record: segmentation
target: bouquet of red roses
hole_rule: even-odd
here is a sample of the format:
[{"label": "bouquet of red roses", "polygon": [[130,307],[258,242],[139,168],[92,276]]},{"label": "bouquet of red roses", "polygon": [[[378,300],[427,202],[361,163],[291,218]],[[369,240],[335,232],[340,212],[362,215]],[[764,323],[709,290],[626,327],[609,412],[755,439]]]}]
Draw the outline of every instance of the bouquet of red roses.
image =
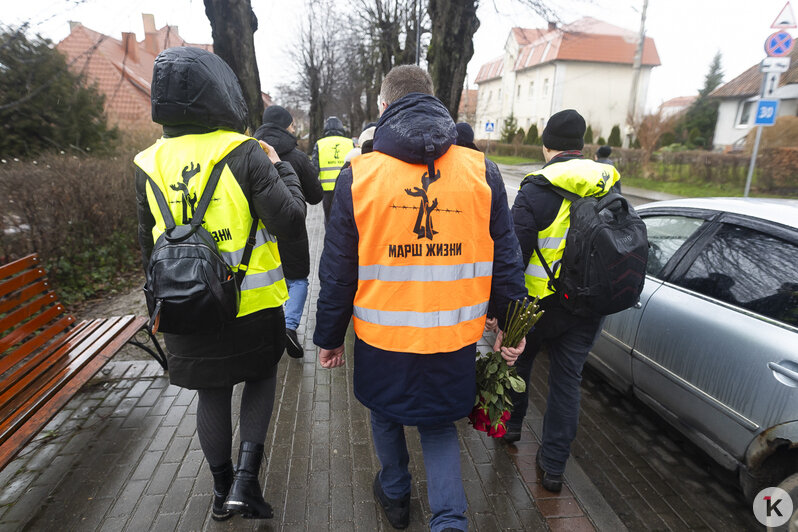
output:
[{"label": "bouquet of red roses", "polygon": [[[477,353],[476,363],[477,391],[475,404],[468,418],[476,430],[487,432],[490,436],[500,438],[506,433],[506,421],[509,420],[512,407],[512,401],[509,393],[511,389],[519,394],[527,389],[524,380],[518,376],[514,367],[508,366],[499,350],[485,354]],[[543,313],[539,310],[537,298],[529,303],[526,298],[521,301],[516,301],[509,305],[503,338],[502,346],[516,347],[528,333]]]}]

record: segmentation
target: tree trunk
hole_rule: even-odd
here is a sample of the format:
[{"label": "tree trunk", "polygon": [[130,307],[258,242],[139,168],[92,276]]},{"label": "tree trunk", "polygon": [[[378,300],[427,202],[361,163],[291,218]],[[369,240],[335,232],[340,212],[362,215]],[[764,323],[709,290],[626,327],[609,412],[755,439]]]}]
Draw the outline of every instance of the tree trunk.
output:
[{"label": "tree trunk", "polygon": [[257,29],[257,18],[252,9],[250,0],[204,0],[206,15],[211,23],[214,52],[226,61],[238,78],[248,109],[248,123],[250,132],[254,132],[261,123],[264,108],[254,44],[254,33]]},{"label": "tree trunk", "polygon": [[427,55],[428,67],[435,89],[435,94],[446,106],[455,121],[457,121],[459,104],[465,78],[467,64],[473,55],[473,36],[480,24],[476,14],[478,0],[429,0],[428,11],[431,21],[431,39]]}]

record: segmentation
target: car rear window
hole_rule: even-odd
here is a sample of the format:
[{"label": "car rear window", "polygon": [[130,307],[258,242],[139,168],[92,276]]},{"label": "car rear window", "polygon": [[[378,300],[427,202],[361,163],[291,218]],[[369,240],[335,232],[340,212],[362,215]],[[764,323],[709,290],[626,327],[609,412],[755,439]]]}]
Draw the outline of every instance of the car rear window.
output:
[{"label": "car rear window", "polygon": [[727,302],[794,326],[798,326],[798,246],[784,240],[753,229],[731,224],[724,224],[681,278],[674,280],[676,284],[716,299]]}]

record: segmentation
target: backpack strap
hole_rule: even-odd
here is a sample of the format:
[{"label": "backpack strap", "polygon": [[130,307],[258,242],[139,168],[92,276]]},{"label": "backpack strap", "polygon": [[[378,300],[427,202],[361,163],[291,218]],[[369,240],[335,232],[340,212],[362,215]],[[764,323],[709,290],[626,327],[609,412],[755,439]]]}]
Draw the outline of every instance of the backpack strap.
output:
[{"label": "backpack strap", "polygon": [[164,220],[166,230],[172,229],[177,226],[173,217],[166,200],[161,190],[151,177],[147,173],[147,178],[152,190],[158,206]]},{"label": "backpack strap", "polygon": [[547,262],[544,258],[540,250],[536,241],[534,245],[534,250],[538,257],[548,277],[549,277],[548,288],[553,291],[556,291],[554,286],[555,278],[554,274]]},{"label": "backpack strap", "polygon": [[253,218],[251,229],[245,246],[243,255],[235,275],[237,284],[240,289],[247,271],[252,252],[256,241],[256,235],[259,218]]},{"label": "backpack strap", "polygon": [[203,217],[211,201],[222,172],[226,164],[226,160],[223,159],[215,164],[201,196],[196,209],[189,224],[198,228],[202,223]]}]

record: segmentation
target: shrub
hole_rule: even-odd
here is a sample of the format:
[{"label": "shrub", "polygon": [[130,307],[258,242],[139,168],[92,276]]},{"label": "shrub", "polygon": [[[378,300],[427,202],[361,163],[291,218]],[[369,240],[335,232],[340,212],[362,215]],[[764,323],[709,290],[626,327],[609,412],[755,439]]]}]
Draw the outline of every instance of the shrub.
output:
[{"label": "shrub", "polygon": [[524,140],[524,144],[529,145],[533,145],[537,144],[539,139],[539,135],[537,125],[533,124],[530,127]]},{"label": "shrub", "polygon": [[126,148],[114,155],[103,157],[81,157],[65,154],[51,154],[29,161],[7,160],[0,167],[0,262],[12,260],[34,252],[39,253],[66,302],[84,299],[102,291],[120,280],[120,275],[141,269],[141,262],[137,239],[133,155],[154,139],[150,134],[138,139],[128,134]]},{"label": "shrub", "polygon": [[607,143],[607,142],[605,138],[600,136],[597,141],[596,143],[600,146],[602,145],[606,145]]},{"label": "shrub", "polygon": [[622,146],[621,134],[619,125],[614,125],[611,130],[611,132],[607,142],[608,145],[612,147],[618,147]]},{"label": "shrub", "polygon": [[585,144],[592,144],[593,142],[593,138],[594,134],[593,133],[592,126],[588,125],[584,136],[584,140]]}]

